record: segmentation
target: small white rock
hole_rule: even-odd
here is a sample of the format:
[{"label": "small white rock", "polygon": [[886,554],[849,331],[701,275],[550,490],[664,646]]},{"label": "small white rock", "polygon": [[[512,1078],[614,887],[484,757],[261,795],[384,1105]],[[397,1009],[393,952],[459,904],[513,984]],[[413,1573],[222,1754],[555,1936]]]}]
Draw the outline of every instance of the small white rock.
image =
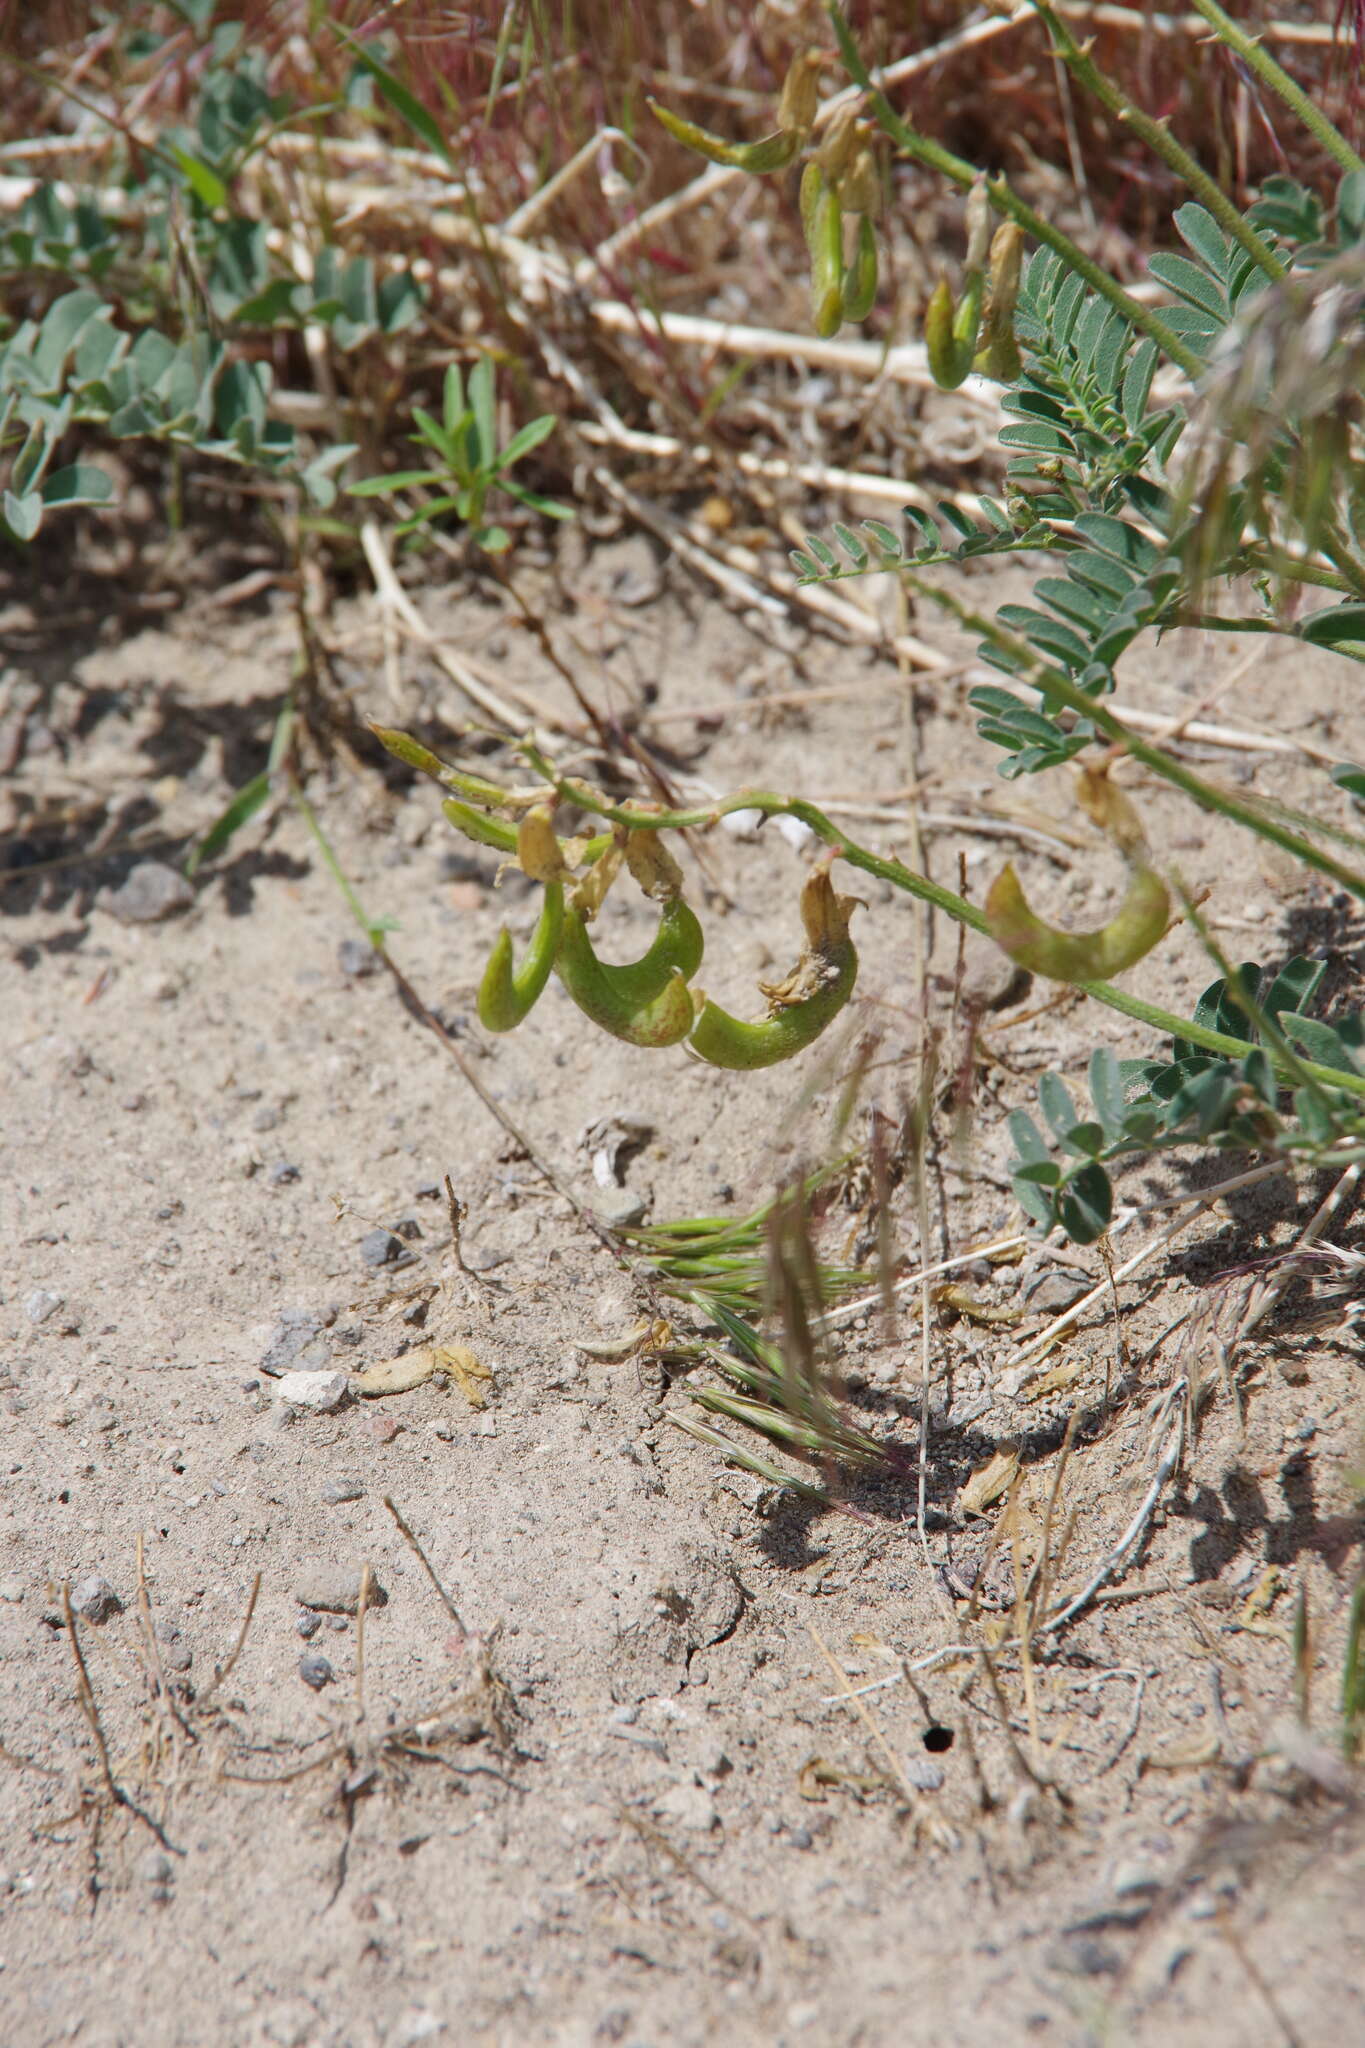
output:
[{"label": "small white rock", "polygon": [[288,1405],[306,1408],[319,1412],[331,1412],[340,1406],[348,1392],[347,1374],[337,1371],[304,1371],[284,1374],[275,1381],[274,1388],[277,1400]]},{"label": "small white rock", "polygon": [[710,1795],[704,1788],[694,1784],[679,1784],[664,1792],[655,1802],[656,1809],[663,1817],[692,1832],[708,1833],[716,1826],[718,1819],[716,1807]]},{"label": "small white rock", "polygon": [[756,838],[763,821],[764,813],[758,809],[746,808],[727,813],[720,819],[721,828],[732,836],[744,840],[752,840]]},{"label": "small white rock", "polygon": [[778,814],[774,820],[775,829],[796,852],[802,852],[813,840],[815,835],[810,827],[802,819],[786,814]]},{"label": "small white rock", "polygon": [[61,1295],[39,1288],[25,1299],[24,1310],[29,1320],[35,1324],[40,1324],[52,1316],[63,1304],[64,1299]]}]

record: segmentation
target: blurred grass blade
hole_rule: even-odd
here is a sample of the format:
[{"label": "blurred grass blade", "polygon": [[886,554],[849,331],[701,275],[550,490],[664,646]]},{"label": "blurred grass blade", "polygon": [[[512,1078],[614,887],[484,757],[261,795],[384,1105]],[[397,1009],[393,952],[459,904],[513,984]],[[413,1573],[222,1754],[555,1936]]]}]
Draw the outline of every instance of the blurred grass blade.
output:
[{"label": "blurred grass blade", "polygon": [[186,877],[192,879],[205,861],[211,859],[227,845],[238,830],[263,808],[271,793],[273,780],[286,758],[292,734],[294,708],[291,696],[286,699],[274,726],[266,768],[237,791],[218,818],[193,848],[185,864]]},{"label": "blurred grass blade", "polygon": [[192,850],[185,864],[185,875],[192,879],[205,861],[211,859],[227,845],[238,830],[263,808],[271,793],[271,778],[269,772],[262,772],[240,788],[214,823]]},{"label": "blurred grass blade", "polygon": [[343,28],[337,25],[337,33],[355,58],[371,76],[395,113],[434,151],[453,166],[455,160],[439,125],[431,114],[383,63]]}]

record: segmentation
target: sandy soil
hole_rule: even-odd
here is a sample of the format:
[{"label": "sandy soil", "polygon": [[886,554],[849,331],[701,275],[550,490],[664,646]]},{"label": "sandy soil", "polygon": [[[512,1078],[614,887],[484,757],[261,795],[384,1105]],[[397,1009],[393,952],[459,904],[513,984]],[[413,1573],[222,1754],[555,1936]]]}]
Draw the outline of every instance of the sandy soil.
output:
[{"label": "sandy soil", "polygon": [[[300,816],[281,799],[159,921],[145,922],[149,860],[172,860],[263,760],[297,645],[283,594],[214,609],[212,561],[159,597],[86,581],[4,595],[0,919],[0,1438],[7,1469],[0,1557],[0,2034],[16,2048],[472,2044],[692,2048],[692,2044],[1340,2043],[1354,2036],[1365,1958],[1361,1839],[1350,1804],[1326,1786],[1346,1609],[1359,1564],[1360,1349],[1349,1327],[1301,1333],[1307,1282],[1222,1374],[1210,1320],[1249,1261],[1293,1241],[1327,1187],[1272,1182],[1217,1208],[1121,1289],[1121,1357],[1102,1309],[1057,1356],[1076,1376],[1035,1400],[1011,1392],[1011,1360],[1076,1288],[1073,1266],[1036,1255],[970,1284],[1024,1323],[934,1322],[928,1524],[921,1543],[912,1480],[854,1487],[846,1514],[776,1493],[673,1426],[693,1382],[649,1364],[592,1358],[651,1306],[354,947],[356,930]],[[1082,833],[1079,845],[932,829],[933,873],[978,895],[1008,854],[1044,907],[1079,924],[1105,916],[1116,878],[1057,779],[1009,791],[976,736],[961,680],[919,684],[912,757],[904,687],[885,663],[727,613],[628,539],[575,564],[572,662],[596,701],[638,709],[687,790],[761,783],[891,813],[848,828],[905,854],[907,784],[933,813],[982,818],[1003,799]],[[589,1205],[638,1197],[654,1219],[747,1208],[834,1145],[839,1073],[818,1055],[749,1077],[595,1036],[555,985],[522,1031],[494,1042],[474,1022],[473,993],[500,917],[524,933],[535,905],[447,829],[431,786],[340,771],[309,783],[328,835],[369,913],[398,919],[392,954],[535,1151]],[[923,1661],[981,1633],[964,1596],[984,1559],[984,1608],[1005,1635],[1014,1583],[994,1519],[954,1512],[963,1482],[1003,1444],[1023,1451],[1023,1514],[1036,1542],[1073,1405],[1085,1423],[1059,1493],[1060,1591],[1083,1588],[1123,1539],[1170,1433],[1165,1392],[1194,1373],[1209,1386],[1197,1433],[1116,1582],[1037,1649],[1028,1690],[1015,1657]],[[1092,1043],[1143,1051],[1138,1027],[1070,1005],[993,1020],[965,1131],[936,1126],[930,1256],[1014,1229],[1004,1116],[1048,1065],[1079,1076]],[[1152,827],[1185,864],[1234,958],[1328,948],[1338,993],[1361,984],[1360,923],[1169,796],[1139,790]],[[774,831],[705,838],[709,988],[738,1009],[795,954],[803,854]],[[1274,648],[1212,715],[1363,758],[1365,730],[1337,671]],[[862,885],[860,1014],[885,1032],[878,1099],[912,1088],[919,988],[907,901]],[[387,655],[372,601],[332,616],[339,675],[362,716],[465,719],[468,709],[421,654]],[[863,1313],[839,1343],[853,1415],[917,1456],[921,1348],[913,1295],[897,1331]],[[493,1374],[480,1408],[455,1376],[315,1414],[281,1399],[279,1369],[355,1371],[425,1343],[466,1345]],[[565,716],[569,693],[493,597],[423,590],[430,623]],[[1180,635],[1124,684],[1134,701],[1178,717],[1229,667],[1226,650]],[[1209,763],[1254,788],[1321,802],[1322,783],[1292,757],[1241,749]],[[1179,933],[1132,981],[1178,1009],[1212,976],[1192,937]],[[945,1075],[964,1057],[950,1022],[956,935],[935,919],[926,985]],[[630,1111],[650,1128],[612,1190],[594,1181],[588,1127]],[[1314,1737],[1295,1733],[1290,1622],[1300,1587],[1311,1603]],[[1123,1177],[1130,1202],[1180,1191],[1190,1171],[1171,1158]],[[602,942],[619,959],[640,951],[648,921],[621,895]],[[921,1251],[909,1178],[893,1204],[897,1257]],[[448,1612],[384,1503],[405,1516],[457,1611]],[[447,1173],[466,1213],[458,1268],[439,1184]],[[857,1233],[857,1190],[830,1221],[832,1245]],[[365,1566],[386,1598],[349,1617]],[[373,1268],[361,1246],[378,1229],[397,1257]],[[1163,1213],[1118,1238],[1126,1258]]]}]

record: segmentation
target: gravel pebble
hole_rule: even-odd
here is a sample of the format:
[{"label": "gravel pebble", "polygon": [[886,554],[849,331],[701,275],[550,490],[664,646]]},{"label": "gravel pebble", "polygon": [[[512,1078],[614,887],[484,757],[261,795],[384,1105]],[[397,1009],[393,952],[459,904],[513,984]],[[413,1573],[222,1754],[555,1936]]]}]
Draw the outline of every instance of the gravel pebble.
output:
[{"label": "gravel pebble", "polygon": [[72,1590],[72,1607],[77,1614],[93,1624],[101,1624],[123,1610],[123,1602],[108,1580],[99,1574],[92,1574],[79,1582]]},{"label": "gravel pebble", "polygon": [[352,978],[367,978],[378,971],[379,959],[374,947],[364,940],[347,939],[340,942],[337,953],[338,964],[342,973]]},{"label": "gravel pebble", "polygon": [[300,1679],[313,1690],[319,1690],[334,1681],[335,1673],[329,1660],[319,1653],[306,1653],[299,1659],[298,1668]]},{"label": "gravel pebble", "polygon": [[360,1243],[360,1256],[365,1264],[376,1269],[391,1263],[401,1255],[403,1248],[402,1241],[387,1229],[377,1228],[365,1234]]},{"label": "gravel pebble", "polygon": [[328,1318],[324,1313],[310,1310],[286,1310],[280,1315],[260,1364],[260,1370],[274,1377],[292,1370],[321,1370],[330,1364],[330,1345],[322,1333]]},{"label": "gravel pebble", "polygon": [[1093,1283],[1080,1273],[1053,1268],[1041,1274],[1024,1292],[1023,1303],[1028,1313],[1060,1313],[1071,1307],[1090,1290]]},{"label": "gravel pebble", "polygon": [[362,1481],[354,1477],[343,1477],[325,1484],[322,1489],[321,1498],[325,1504],[334,1505],[354,1501],[364,1497],[366,1489]]},{"label": "gravel pebble", "polygon": [[678,1784],[663,1793],[655,1802],[657,1811],[666,1819],[692,1832],[703,1833],[711,1831],[717,1824],[718,1816],[714,1801],[705,1789],[694,1784]]},{"label": "gravel pebble", "polygon": [[39,1289],[30,1294],[24,1302],[24,1311],[29,1320],[35,1324],[40,1324],[49,1318],[62,1307],[64,1298],[60,1295],[47,1290]]},{"label": "gravel pebble", "polygon": [[[295,1590],[295,1597],[301,1607],[325,1613],[356,1614],[359,1606],[360,1572],[341,1574],[332,1572],[306,1578],[298,1583]],[[367,1608],[370,1612],[387,1604],[388,1594],[371,1572]]]},{"label": "gravel pebble", "polygon": [[280,1186],[298,1182],[301,1178],[301,1170],[296,1164],[281,1160],[271,1165],[267,1172],[267,1183],[272,1186]]},{"label": "gravel pebble", "polygon": [[337,1409],[347,1397],[349,1384],[345,1373],[334,1371],[293,1371],[281,1375],[275,1382],[276,1397],[280,1402],[329,1414]]},{"label": "gravel pebble", "polygon": [[25,1588],[22,1582],[15,1578],[0,1579],[0,1603],[13,1604],[21,1604],[25,1597]]},{"label": "gravel pebble", "polygon": [[648,1205],[646,1199],[625,1190],[604,1191],[594,1199],[594,1211],[602,1222],[613,1228],[625,1228],[639,1224],[644,1220]]},{"label": "gravel pebble", "polygon": [[916,1789],[923,1792],[932,1792],[941,1789],[945,1781],[945,1772],[942,1766],[927,1758],[910,1756],[905,1760],[904,1774],[909,1783]]},{"label": "gravel pebble", "polygon": [[174,869],[162,862],[148,861],[135,866],[117,890],[103,888],[95,898],[96,906],[107,911],[126,924],[141,924],[157,922],[183,912],[193,905],[196,896],[189,882]]},{"label": "gravel pebble", "polygon": [[316,1613],[306,1609],[300,1611],[295,1622],[295,1631],[303,1640],[311,1640],[321,1626],[321,1616]]},{"label": "gravel pebble", "polygon": [[189,1645],[184,1642],[180,1629],[172,1623],[161,1621],[156,1624],[155,1631],[160,1647],[161,1661],[168,1670],[182,1674],[192,1668],[193,1654]]}]

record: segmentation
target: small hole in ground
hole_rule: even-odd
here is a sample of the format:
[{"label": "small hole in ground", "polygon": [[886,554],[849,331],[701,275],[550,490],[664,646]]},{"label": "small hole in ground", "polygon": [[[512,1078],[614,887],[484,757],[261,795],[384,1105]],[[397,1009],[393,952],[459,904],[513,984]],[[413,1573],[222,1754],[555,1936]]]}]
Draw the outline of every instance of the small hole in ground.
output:
[{"label": "small hole in ground", "polygon": [[954,1734],[951,1729],[942,1725],[936,1724],[931,1726],[923,1734],[923,1744],[926,1750],[934,1754],[940,1754],[947,1751],[953,1746]]}]

